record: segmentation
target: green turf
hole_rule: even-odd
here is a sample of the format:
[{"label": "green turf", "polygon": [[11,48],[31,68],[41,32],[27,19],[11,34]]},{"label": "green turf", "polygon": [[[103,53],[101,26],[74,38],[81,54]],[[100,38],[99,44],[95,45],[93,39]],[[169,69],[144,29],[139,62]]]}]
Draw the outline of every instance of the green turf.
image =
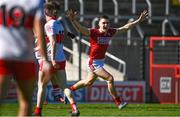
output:
[{"label": "green turf", "polygon": [[[167,104],[130,104],[125,108],[122,110],[121,111],[117,109],[116,105],[112,103],[113,104],[78,104],[80,112],[81,112],[81,116],[180,116],[180,107],[179,105]],[[69,116],[70,106],[68,103],[67,105],[61,104],[46,104],[48,105],[44,105],[43,112],[43,116]],[[3,116],[12,116],[16,115],[18,106],[17,104],[3,104],[5,105],[1,105],[0,111],[0,115]]]}]

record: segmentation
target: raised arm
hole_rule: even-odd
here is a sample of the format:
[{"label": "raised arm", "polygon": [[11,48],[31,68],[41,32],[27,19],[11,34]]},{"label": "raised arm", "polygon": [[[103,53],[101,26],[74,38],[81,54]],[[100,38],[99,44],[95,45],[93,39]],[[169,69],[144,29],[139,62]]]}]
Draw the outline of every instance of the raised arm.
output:
[{"label": "raised arm", "polygon": [[123,33],[121,32],[126,32],[128,30],[132,28],[138,24],[145,20],[148,15],[148,13],[145,9],[141,14],[138,19],[132,22],[130,22],[123,26],[117,29],[117,30],[116,34]]},{"label": "raised arm", "polygon": [[89,29],[83,26],[75,19],[77,15],[77,12],[76,12],[71,9],[67,11],[67,16],[76,30],[80,32],[84,35],[89,36],[90,35],[90,31],[88,30]]}]

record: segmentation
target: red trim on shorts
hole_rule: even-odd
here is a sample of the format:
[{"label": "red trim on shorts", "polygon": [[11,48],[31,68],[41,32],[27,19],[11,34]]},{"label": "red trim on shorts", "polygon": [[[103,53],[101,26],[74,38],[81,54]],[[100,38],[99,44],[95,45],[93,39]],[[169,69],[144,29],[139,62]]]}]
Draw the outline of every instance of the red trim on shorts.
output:
[{"label": "red trim on shorts", "polygon": [[25,80],[34,79],[35,79],[36,69],[36,65],[34,61],[20,61],[4,60],[0,60],[0,75],[13,75],[15,79]]}]

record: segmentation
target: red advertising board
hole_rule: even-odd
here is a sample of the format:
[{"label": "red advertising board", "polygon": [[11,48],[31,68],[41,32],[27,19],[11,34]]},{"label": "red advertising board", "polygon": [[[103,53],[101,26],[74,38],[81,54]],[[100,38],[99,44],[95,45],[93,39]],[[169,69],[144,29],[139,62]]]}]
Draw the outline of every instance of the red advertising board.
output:
[{"label": "red advertising board", "polygon": [[151,102],[166,103],[180,103],[180,78],[180,67],[179,62],[176,61],[179,59],[179,50],[177,50],[177,47],[179,47],[180,37],[151,37],[150,40],[150,65],[150,83],[149,81],[151,97]]},{"label": "red advertising board", "polygon": [[[74,92],[73,92],[75,97],[78,102],[104,102],[108,103],[113,101],[108,91],[106,82],[97,82],[91,87],[89,87],[78,90]],[[117,91],[117,95],[122,97],[124,101],[128,101],[130,103],[141,103],[145,102],[145,82],[138,81],[134,82],[128,81],[130,82],[115,82],[116,89]],[[14,82],[12,82],[12,83],[9,90],[8,95],[5,101],[9,101],[9,102],[13,101],[17,101],[16,87]],[[53,103],[55,103],[53,99],[52,86],[49,84],[47,87],[47,95],[48,102]],[[36,93],[37,89],[35,89],[33,100],[36,101]],[[74,82],[72,83],[71,81],[71,84],[74,84]]]},{"label": "red advertising board", "polygon": [[[126,101],[134,103],[141,103],[145,102],[145,82],[138,82],[130,81],[128,82],[116,82],[115,85],[118,97],[119,96],[121,96],[124,101]],[[87,90],[86,94],[87,102],[112,102],[113,100],[109,93],[107,88],[107,84],[102,82],[97,82],[99,83],[95,83],[92,87],[88,87]]]},{"label": "red advertising board", "polygon": [[167,103],[179,103],[179,98],[180,90],[178,90],[179,88],[179,79],[175,74],[175,67],[173,66],[157,66],[152,69],[153,74],[152,75],[152,102]]}]

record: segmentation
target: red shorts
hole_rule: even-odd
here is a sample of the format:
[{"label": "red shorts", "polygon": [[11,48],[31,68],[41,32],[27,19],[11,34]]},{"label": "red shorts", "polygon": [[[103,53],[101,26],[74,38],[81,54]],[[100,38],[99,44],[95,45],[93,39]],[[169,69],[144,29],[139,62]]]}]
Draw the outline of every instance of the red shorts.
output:
[{"label": "red shorts", "polygon": [[4,60],[0,60],[0,75],[13,75],[15,79],[20,79],[24,80],[29,79],[35,79],[36,69],[36,65],[34,61],[18,61]]},{"label": "red shorts", "polygon": [[[57,62],[57,64],[61,67],[58,68],[54,68],[52,65],[51,69],[51,73],[54,73],[58,70],[65,70],[66,62],[67,61],[60,61],[62,62]],[[43,65],[43,61],[41,60],[39,60],[39,70],[42,71]]]}]

